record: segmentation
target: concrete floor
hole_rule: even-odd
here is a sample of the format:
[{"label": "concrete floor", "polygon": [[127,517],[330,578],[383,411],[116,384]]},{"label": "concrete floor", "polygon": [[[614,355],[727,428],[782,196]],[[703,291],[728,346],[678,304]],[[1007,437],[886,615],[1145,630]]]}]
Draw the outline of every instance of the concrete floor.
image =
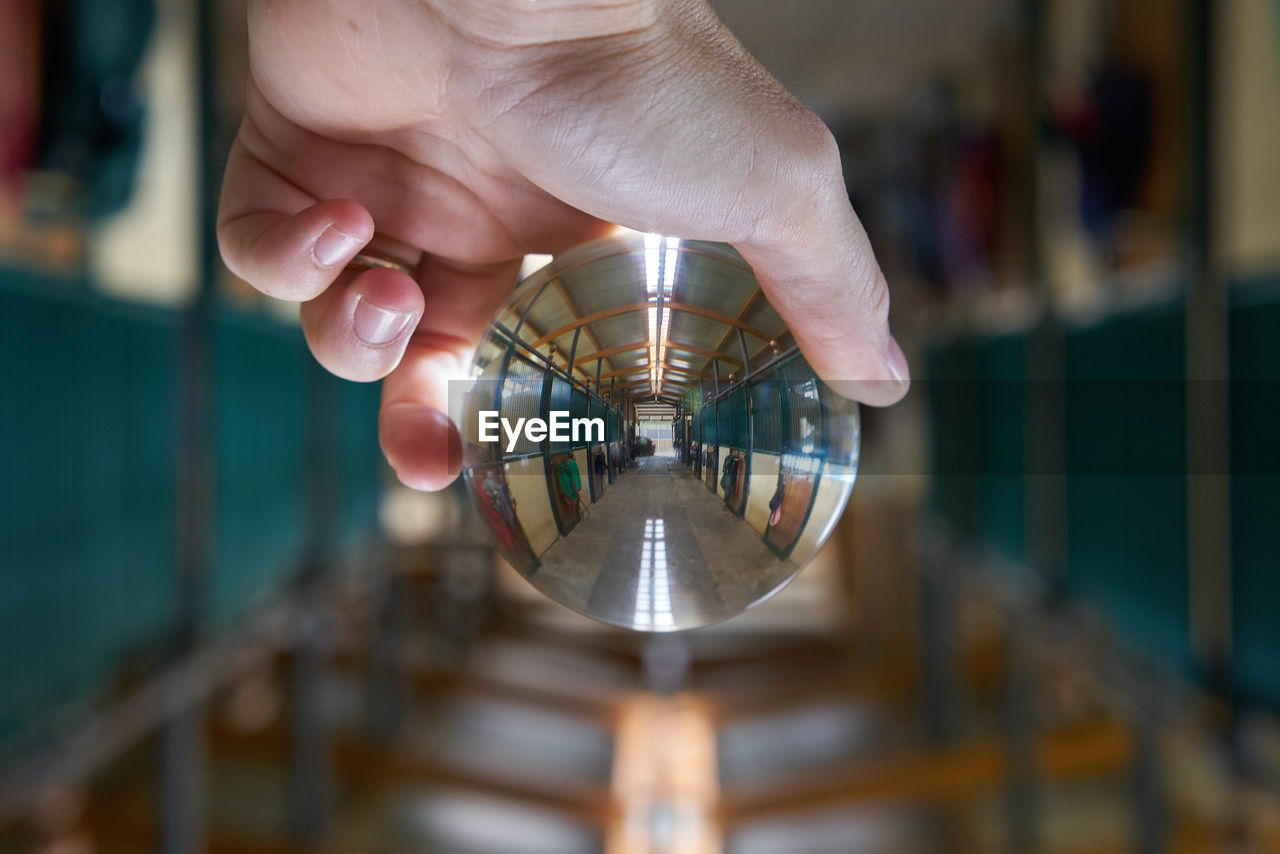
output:
[{"label": "concrete floor", "polygon": [[636,469],[624,473],[589,510],[589,516],[542,554],[540,567],[529,579],[540,591],[577,610],[619,626],[672,631],[728,618],[760,600],[797,572],[795,563],[778,557],[765,545],[759,532],[726,508],[722,499],[713,494],[675,457],[654,457],[638,459]]}]

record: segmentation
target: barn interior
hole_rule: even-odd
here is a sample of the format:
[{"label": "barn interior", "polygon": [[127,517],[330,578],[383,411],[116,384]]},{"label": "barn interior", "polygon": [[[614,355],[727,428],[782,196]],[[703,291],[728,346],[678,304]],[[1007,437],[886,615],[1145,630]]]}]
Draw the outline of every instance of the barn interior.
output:
[{"label": "barn interior", "polygon": [[[760,62],[829,124],[841,148],[846,185],[892,289],[891,323],[913,367],[912,390],[900,405],[859,410],[856,476],[815,479],[785,535],[770,520],[785,461],[806,381],[795,340],[737,255],[668,236],[633,234],[636,293],[616,292],[618,276],[553,275],[500,315],[476,362],[513,391],[494,405],[531,416],[551,403],[606,424],[601,441],[529,442],[492,461],[505,485],[486,492],[486,470],[433,494],[400,485],[378,450],[379,386],[336,379],[310,357],[293,306],[264,297],[225,269],[213,236],[222,168],[244,106],[247,47],[245,0],[0,0],[0,625],[0,854],[387,852],[454,854],[719,854],[1265,852],[1280,850],[1280,581],[1276,560],[1280,475],[1274,415],[1280,394],[1280,2],[1270,0],[712,0],[716,11]],[[627,547],[650,554],[644,608],[606,582],[604,552]],[[698,552],[705,576],[656,574],[655,542],[674,555]],[[557,506],[556,466],[571,459],[582,480],[574,507]],[[646,508],[680,488],[690,508],[657,524]],[[755,559],[789,567],[775,585],[748,585]],[[719,538],[705,533],[699,506],[734,518]],[[532,566],[581,567],[548,580]],[[502,535],[503,500],[521,524]],[[551,259],[528,257],[531,278]]]}]

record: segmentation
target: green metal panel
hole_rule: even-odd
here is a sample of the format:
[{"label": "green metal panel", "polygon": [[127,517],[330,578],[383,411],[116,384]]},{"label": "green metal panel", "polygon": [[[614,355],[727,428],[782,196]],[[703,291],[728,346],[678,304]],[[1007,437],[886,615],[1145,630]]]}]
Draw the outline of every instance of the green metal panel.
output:
[{"label": "green metal panel", "polygon": [[774,380],[771,373],[769,377],[753,382],[750,388],[753,437],[753,451],[780,454],[782,449],[781,428],[781,407],[778,397],[780,384]]},{"label": "green metal panel", "polygon": [[[7,414],[0,421],[0,555],[0,759],[21,750],[100,697],[123,667],[157,660],[173,636],[178,609],[176,548],[179,317],[172,312],[126,306],[56,282],[0,271],[0,383]],[[335,516],[343,546],[376,531],[378,499],[385,470],[377,445],[378,385],[356,385],[326,376],[334,411],[310,412],[310,358],[298,329],[254,316],[224,314],[214,324],[216,483],[213,563],[207,580],[205,629],[222,626],[280,591],[301,565],[307,532],[306,458],[309,418],[332,418],[338,505]]]},{"label": "green metal panel", "polygon": [[[542,417],[542,400],[546,375],[544,369],[530,360],[513,352],[506,366],[500,398],[501,415],[514,423],[521,418]],[[525,433],[521,431],[512,453],[517,456],[541,453],[538,444],[528,440]]]},{"label": "green metal panel", "polygon": [[974,342],[973,358],[977,373],[970,387],[975,395],[976,422],[972,441],[977,453],[976,472],[977,511],[975,536],[982,547],[1006,559],[1000,565],[1009,568],[1025,567],[1026,549],[1026,401],[1025,366],[1029,338],[1024,335],[1005,335],[981,338]]},{"label": "green metal panel", "polygon": [[[543,419],[550,419],[550,410],[572,411],[572,400],[574,396],[571,383],[558,374],[549,372],[548,376],[551,384],[547,411],[540,414]],[[557,453],[569,451],[572,446],[571,441],[553,442],[548,439],[546,446],[551,453]]]},{"label": "green metal panel", "polygon": [[825,456],[824,426],[818,382],[815,375],[805,362],[792,362],[785,367],[786,381],[783,387],[786,398],[785,410],[787,421],[784,427],[784,453],[814,457]]},{"label": "green metal panel", "polygon": [[175,605],[174,543],[177,325],[172,313],[117,306],[89,295],[53,297],[57,284],[11,273],[0,277],[0,382],[7,413],[0,421],[0,511],[4,518],[0,536],[0,758],[33,741],[99,693],[120,663],[134,658],[170,633]]},{"label": "green metal panel", "polygon": [[[580,389],[573,387],[571,393],[569,410],[571,419],[579,419],[588,417],[590,407],[588,396]],[[586,439],[588,434],[579,433],[580,441],[570,443],[577,447],[586,447],[588,443]],[[572,436],[572,429],[569,434]]]},{"label": "green metal panel", "polygon": [[308,412],[308,355],[300,330],[262,317],[225,313],[215,318],[213,339],[216,494],[212,571],[207,581],[205,618],[210,626],[223,626],[272,598],[302,567],[307,531],[307,419],[324,415]]},{"label": "green metal panel", "polygon": [[932,486],[930,502],[933,511],[959,537],[969,539],[978,535],[979,478],[981,454],[979,444],[980,426],[973,400],[976,380],[975,349],[968,340],[957,340],[931,350],[925,361],[927,392],[930,410]]},{"label": "green metal panel", "polygon": [[336,545],[344,550],[365,545],[379,530],[379,505],[384,486],[391,473],[381,453],[378,436],[378,416],[381,393],[381,383],[355,383],[326,375],[326,379],[336,387],[332,396],[336,409],[335,417],[339,424],[337,456],[337,516],[339,535]]},{"label": "green metal panel", "polygon": [[745,386],[739,386],[730,392],[725,402],[724,411],[724,421],[726,430],[724,443],[729,447],[741,450],[747,450],[749,437],[747,390]]},{"label": "green metal panel", "polygon": [[1280,274],[1232,288],[1235,299],[1231,320],[1231,404],[1232,478],[1233,669],[1238,689],[1246,698],[1280,708],[1280,624],[1275,617],[1280,595],[1280,444],[1277,438],[1277,415],[1280,411]]},{"label": "green metal panel", "polygon": [[1185,672],[1190,666],[1185,458],[1186,452],[1184,312],[1180,306],[1168,306],[1114,317],[1099,325],[1070,332],[1066,339],[1067,551],[1067,583],[1071,591],[1105,614],[1117,634],[1135,648],[1174,669]]}]

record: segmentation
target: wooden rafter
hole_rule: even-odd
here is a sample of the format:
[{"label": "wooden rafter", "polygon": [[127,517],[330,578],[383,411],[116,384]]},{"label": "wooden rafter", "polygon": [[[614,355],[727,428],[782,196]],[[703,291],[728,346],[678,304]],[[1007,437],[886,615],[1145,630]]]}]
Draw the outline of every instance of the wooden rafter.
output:
[{"label": "wooden rafter", "polygon": [[737,367],[741,367],[741,360],[716,351],[702,347],[668,339],[667,344],[667,349],[705,357],[709,360],[714,358]]},{"label": "wooden rafter", "polygon": [[648,349],[649,345],[648,341],[639,341],[631,344],[621,345],[596,352],[580,356],[578,361],[583,364],[587,364],[602,359],[609,359],[614,356],[636,351]]},{"label": "wooden rafter", "polygon": [[[756,290],[738,313],[736,325],[740,325],[748,312],[763,298],[763,290],[757,285]],[[704,370],[710,365],[711,358],[717,358],[739,364],[738,360],[728,359],[718,352],[728,341],[733,332],[732,325],[726,332],[714,349],[714,355],[702,366]],[[771,337],[766,335],[756,335],[764,341],[766,347]],[[746,326],[742,327],[746,332]]]},{"label": "wooden rafter", "polygon": [[[592,360],[590,358],[585,360],[579,360],[575,365],[575,370],[583,376],[587,380],[594,380],[593,376],[585,370],[582,363]],[[531,331],[535,335],[542,336],[536,327],[526,318],[523,327]],[[536,350],[538,346],[535,344],[529,345]]]},{"label": "wooden rafter", "polygon": [[[531,346],[538,347],[571,331],[579,326],[586,325],[627,313],[646,310],[656,306],[648,302],[641,302],[606,309],[577,319],[572,323],[540,336]],[[744,332],[767,342],[771,337],[760,330],[746,324],[741,320],[700,307],[672,301],[665,301],[663,306],[674,312],[682,312],[707,318],[731,327],[740,327]]]},{"label": "wooden rafter", "polygon": [[663,363],[663,373],[673,373],[686,376],[695,377],[700,377],[706,379],[714,379],[714,375]]},{"label": "wooden rafter", "polygon": [[[582,317],[575,304],[569,296],[559,277],[551,279],[551,282],[564,302],[570,313],[575,319]],[[583,329],[596,352],[600,352],[602,349],[590,326],[586,325]],[[599,356],[606,361],[611,370],[613,367],[612,363],[608,361],[607,357]]]},{"label": "wooden rafter", "polygon": [[647,363],[617,369],[606,374],[602,374],[601,380],[612,378],[616,376],[623,376],[641,371],[648,373],[650,369],[649,363]]}]

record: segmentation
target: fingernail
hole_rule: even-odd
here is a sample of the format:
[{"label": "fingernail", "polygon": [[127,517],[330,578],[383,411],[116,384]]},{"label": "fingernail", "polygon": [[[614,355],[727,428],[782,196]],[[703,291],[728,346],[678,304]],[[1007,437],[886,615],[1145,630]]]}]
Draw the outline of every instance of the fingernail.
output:
[{"label": "fingernail", "polygon": [[908,385],[910,376],[908,363],[903,352],[895,339],[891,337],[888,350],[888,367],[895,383],[900,386]]},{"label": "fingernail", "polygon": [[355,334],[365,343],[374,346],[385,345],[396,339],[406,328],[413,318],[412,312],[400,312],[382,308],[359,296],[354,310],[353,323]]},{"label": "fingernail", "polygon": [[348,261],[365,242],[358,238],[342,232],[331,226],[325,230],[315,242],[313,249],[314,258],[319,265],[327,267]]}]

